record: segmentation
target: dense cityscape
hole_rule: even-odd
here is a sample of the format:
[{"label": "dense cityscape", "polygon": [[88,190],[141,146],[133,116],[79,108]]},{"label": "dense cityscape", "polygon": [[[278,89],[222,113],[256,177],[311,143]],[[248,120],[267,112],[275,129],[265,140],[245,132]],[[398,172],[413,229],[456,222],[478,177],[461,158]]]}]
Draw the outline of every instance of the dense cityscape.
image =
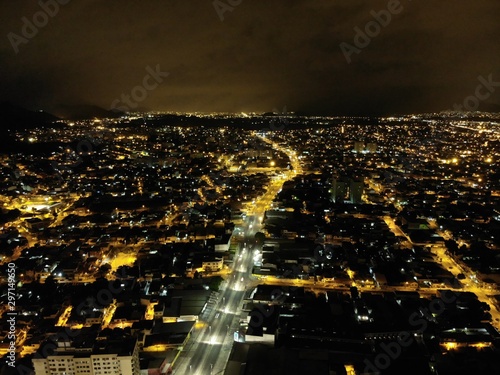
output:
[{"label": "dense cityscape", "polygon": [[0,375],[495,375],[500,369],[500,45],[500,0],[346,0],[146,0],[18,0],[0,2],[0,363]]},{"label": "dense cityscape", "polygon": [[500,336],[499,169],[500,117],[486,113],[442,113],[379,118],[298,116],[292,113],[240,114],[189,114],[149,112],[88,120],[54,121],[46,125],[9,131],[12,141],[1,154],[0,227],[2,282],[2,324],[0,350],[3,357],[3,372],[41,375],[84,374],[299,374],[309,370],[317,374],[447,374],[494,373],[498,366]]}]

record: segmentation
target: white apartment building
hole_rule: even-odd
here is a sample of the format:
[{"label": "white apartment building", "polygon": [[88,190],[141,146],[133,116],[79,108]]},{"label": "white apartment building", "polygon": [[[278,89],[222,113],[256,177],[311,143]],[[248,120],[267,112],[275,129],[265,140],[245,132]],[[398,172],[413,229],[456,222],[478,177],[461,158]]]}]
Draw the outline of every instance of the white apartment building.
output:
[{"label": "white apartment building", "polygon": [[100,345],[97,341],[95,346],[87,349],[66,347],[58,347],[55,354],[44,358],[33,358],[33,364],[36,375],[140,375],[139,358],[139,350],[135,338],[133,342],[125,340],[120,348],[114,343],[110,345],[104,342]]}]

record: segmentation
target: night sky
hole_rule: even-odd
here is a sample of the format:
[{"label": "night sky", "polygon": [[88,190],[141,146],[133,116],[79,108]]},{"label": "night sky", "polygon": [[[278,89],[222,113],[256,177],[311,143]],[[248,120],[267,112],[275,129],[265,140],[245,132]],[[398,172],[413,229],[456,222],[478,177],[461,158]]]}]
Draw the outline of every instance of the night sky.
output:
[{"label": "night sky", "polygon": [[[219,0],[219,6],[241,3],[219,16],[212,0],[62,0],[57,15],[44,17],[38,1],[0,0],[1,25],[0,60],[0,99],[32,109],[42,108],[54,112],[61,105],[93,104],[109,109],[114,101],[143,83],[148,67],[170,73],[155,88],[147,91],[147,97],[135,103],[139,109],[171,111],[196,111],[261,112],[284,109],[304,113],[329,114],[390,114],[438,111],[449,109],[475,93],[480,76],[500,82],[500,0],[403,0],[389,22],[378,31],[372,21],[372,36],[368,44],[346,58],[339,44],[344,42],[355,48],[355,26],[364,31],[366,25],[376,18],[371,14],[395,5],[395,0],[374,1],[358,0]],[[500,110],[500,83],[483,91],[478,110]],[[23,37],[23,17],[33,22],[34,15],[40,26],[35,36]],[[13,46],[12,39],[24,41]],[[51,4],[57,0],[41,0]]]}]

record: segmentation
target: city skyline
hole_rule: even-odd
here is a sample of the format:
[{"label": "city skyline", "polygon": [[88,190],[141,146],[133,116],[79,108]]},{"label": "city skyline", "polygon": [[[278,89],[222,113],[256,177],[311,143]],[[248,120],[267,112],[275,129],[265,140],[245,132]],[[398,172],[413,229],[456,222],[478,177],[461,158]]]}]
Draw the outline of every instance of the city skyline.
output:
[{"label": "city skyline", "polygon": [[31,109],[43,109],[58,115],[64,106],[81,105],[96,105],[105,109],[151,110],[187,112],[264,112],[288,110],[297,113],[325,115],[382,115],[463,110],[498,111],[500,107],[498,58],[500,49],[496,41],[499,29],[495,16],[500,5],[491,1],[417,2],[391,0],[370,2],[290,1],[255,2],[236,0],[181,2],[152,1],[139,4],[130,2],[100,1],[79,2],[48,0],[37,2],[1,3],[0,10],[7,17],[0,27],[4,37],[0,45],[1,81],[0,99]]}]

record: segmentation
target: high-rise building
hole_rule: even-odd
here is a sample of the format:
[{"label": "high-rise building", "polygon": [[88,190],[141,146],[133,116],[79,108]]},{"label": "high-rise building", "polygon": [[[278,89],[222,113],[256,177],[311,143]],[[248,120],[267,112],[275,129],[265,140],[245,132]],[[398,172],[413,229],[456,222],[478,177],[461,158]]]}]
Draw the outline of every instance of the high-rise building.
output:
[{"label": "high-rise building", "polygon": [[349,199],[351,203],[361,203],[362,201],[362,197],[364,188],[364,184],[363,180],[359,179],[351,179],[350,181],[349,194]]},{"label": "high-rise building", "polygon": [[367,152],[372,153],[378,152],[377,151],[377,143],[373,142],[369,142],[368,144],[367,142],[366,148]]},{"label": "high-rise building", "polygon": [[98,338],[86,347],[81,345],[74,345],[70,342],[57,342],[58,346],[53,355],[49,355],[44,358],[33,358],[33,364],[36,375],[140,375],[139,356],[139,351],[137,343],[137,339],[130,337],[122,338],[121,340],[113,339],[109,340],[107,338]]},{"label": "high-rise building", "polygon": [[347,200],[352,203],[361,203],[364,190],[364,184],[363,179],[336,176],[332,180],[331,197],[331,201],[338,203],[342,203]]},{"label": "high-rise building", "polygon": [[364,148],[364,142],[360,141],[355,141],[354,143],[353,152],[359,153],[363,152]]},{"label": "high-rise building", "polygon": [[345,178],[335,177],[334,177],[332,181],[331,200],[336,203],[340,203],[344,201],[346,199],[348,190],[348,182]]}]

